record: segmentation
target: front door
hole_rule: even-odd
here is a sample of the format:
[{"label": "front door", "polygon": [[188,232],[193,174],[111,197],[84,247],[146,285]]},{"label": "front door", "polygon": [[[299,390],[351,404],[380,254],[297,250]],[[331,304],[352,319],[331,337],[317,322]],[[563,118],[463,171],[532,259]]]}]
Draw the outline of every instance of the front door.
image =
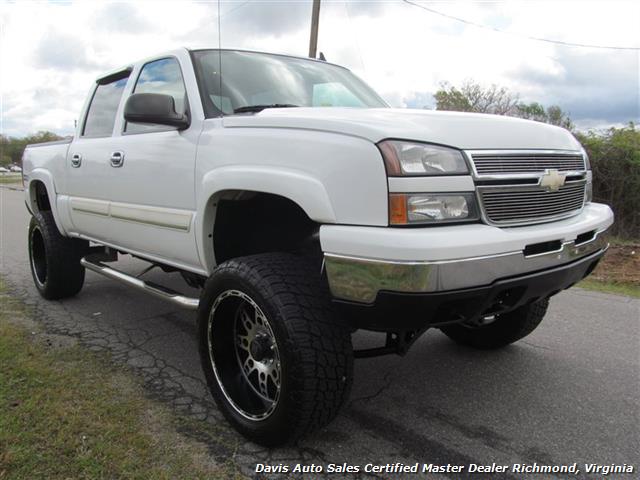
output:
[{"label": "front door", "polygon": [[[109,168],[111,172],[109,186],[110,212],[113,242],[132,252],[190,269],[199,267],[194,229],[195,205],[194,174],[197,143],[201,128],[194,124],[185,130],[159,125],[128,123],[120,118],[121,134],[114,137],[109,154]],[[171,95],[174,99],[177,112],[190,112],[181,66],[177,58],[168,57],[146,63],[137,71],[132,93],[154,93]]]}]

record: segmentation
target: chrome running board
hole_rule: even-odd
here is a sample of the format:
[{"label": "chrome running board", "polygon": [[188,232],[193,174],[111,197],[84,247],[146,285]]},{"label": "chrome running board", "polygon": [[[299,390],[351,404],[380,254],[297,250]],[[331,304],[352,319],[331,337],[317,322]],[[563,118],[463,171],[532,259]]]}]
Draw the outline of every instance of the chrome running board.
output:
[{"label": "chrome running board", "polygon": [[82,266],[96,273],[119,282],[135,289],[142,291],[169,302],[177,306],[190,310],[197,310],[199,303],[199,299],[195,298],[187,297],[175,291],[151,282],[146,282],[129,274],[120,271],[107,266],[99,261],[91,259],[90,257],[85,257],[80,260]]}]

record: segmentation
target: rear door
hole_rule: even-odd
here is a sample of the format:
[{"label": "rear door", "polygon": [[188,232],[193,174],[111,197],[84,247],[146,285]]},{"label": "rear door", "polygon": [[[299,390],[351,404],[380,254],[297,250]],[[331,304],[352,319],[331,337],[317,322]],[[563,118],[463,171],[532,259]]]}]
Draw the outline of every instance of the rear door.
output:
[{"label": "rear door", "polygon": [[182,131],[170,126],[128,123],[124,119],[122,107],[116,125],[118,132],[109,145],[109,170],[107,195],[111,202],[110,211],[112,226],[111,236],[116,244],[130,251],[188,269],[200,268],[193,228],[195,215],[194,171],[197,143],[203,123],[193,118],[185,82],[185,72],[194,75],[187,52],[180,60],[177,56],[170,56],[149,61],[135,68],[131,80],[132,87],[127,89],[125,96],[138,93],[153,93],[171,95],[174,99],[176,111],[189,114],[192,119],[190,127]]},{"label": "rear door", "polygon": [[70,146],[66,160],[64,182],[59,182],[60,192],[67,201],[67,208],[73,227],[73,231],[93,239],[109,242],[113,240],[109,210],[110,191],[113,173],[108,157],[113,148],[113,133],[119,108],[131,70],[129,69],[113,74],[98,81],[94,87],[81,125],[74,140]]}]

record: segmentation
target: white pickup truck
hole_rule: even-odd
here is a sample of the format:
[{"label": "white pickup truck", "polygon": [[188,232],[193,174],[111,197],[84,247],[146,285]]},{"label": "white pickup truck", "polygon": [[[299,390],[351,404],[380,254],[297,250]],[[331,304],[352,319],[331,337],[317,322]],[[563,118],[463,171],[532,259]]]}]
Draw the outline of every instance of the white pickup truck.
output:
[{"label": "white pickup truck", "polygon": [[[609,206],[591,202],[591,172],[587,155],[573,136],[564,129],[531,121],[490,115],[393,109],[347,69],[323,61],[249,51],[180,49],[129,65],[97,79],[86,102],[73,139],[27,147],[23,158],[26,204],[33,216],[28,233],[31,272],[37,289],[46,299],[59,299],[79,293],[88,269],[197,312],[202,365],[214,399],[231,423],[248,438],[268,446],[289,442],[331,421],[349,394],[355,357],[405,352],[424,331],[435,326],[456,342],[480,349],[501,348],[531,333],[544,317],[550,297],[590,274],[607,248],[603,234],[614,220]],[[179,271],[190,286],[202,289],[197,299],[106,266],[121,254],[130,254],[166,271]],[[384,346],[353,352],[350,334],[359,328],[387,333]]]}]

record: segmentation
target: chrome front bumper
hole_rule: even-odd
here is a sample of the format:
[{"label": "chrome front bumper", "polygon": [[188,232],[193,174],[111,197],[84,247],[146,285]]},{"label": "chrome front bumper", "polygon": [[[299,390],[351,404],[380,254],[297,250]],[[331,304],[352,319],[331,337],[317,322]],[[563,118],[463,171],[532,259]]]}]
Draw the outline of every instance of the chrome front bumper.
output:
[{"label": "chrome front bumper", "polygon": [[607,250],[608,246],[603,230],[595,233],[594,237],[587,241],[577,244],[575,240],[562,243],[558,249],[538,254],[528,255],[521,251],[451,260],[429,261],[386,261],[325,253],[325,264],[329,285],[333,296],[337,299],[372,304],[380,291],[407,293],[424,293],[448,291],[489,285],[498,280],[560,266],[589,255]]}]

